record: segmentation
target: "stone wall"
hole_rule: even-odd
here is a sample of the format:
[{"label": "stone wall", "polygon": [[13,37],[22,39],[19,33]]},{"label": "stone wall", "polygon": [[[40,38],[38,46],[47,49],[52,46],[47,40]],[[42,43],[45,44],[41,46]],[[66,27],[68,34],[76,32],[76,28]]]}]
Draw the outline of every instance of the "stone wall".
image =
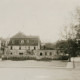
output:
[{"label": "stone wall", "polygon": [[34,52],[37,59],[41,59],[46,58],[55,59],[59,58],[60,55],[56,53],[58,52],[55,50],[35,50]]},{"label": "stone wall", "polygon": [[5,54],[5,56],[10,57],[32,57],[30,58],[34,57],[36,59],[57,59],[60,57],[59,53],[58,55],[56,50],[28,50],[30,51],[23,49],[24,50],[15,49],[17,50],[13,49],[15,50],[10,50],[8,49]]}]

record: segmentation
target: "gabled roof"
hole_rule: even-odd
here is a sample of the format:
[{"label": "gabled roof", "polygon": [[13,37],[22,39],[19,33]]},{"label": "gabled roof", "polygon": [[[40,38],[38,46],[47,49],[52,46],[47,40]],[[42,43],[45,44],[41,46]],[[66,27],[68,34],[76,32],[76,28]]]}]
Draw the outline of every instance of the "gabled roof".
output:
[{"label": "gabled roof", "polygon": [[[11,37],[8,45],[24,45],[35,46],[39,44],[37,43],[41,41],[40,40],[38,36],[27,36],[20,32],[18,33],[12,37]],[[21,43],[21,40],[24,40],[24,43]],[[29,40],[29,41],[28,42],[28,40]]]},{"label": "gabled roof", "polygon": [[10,38],[24,38],[28,37],[21,32],[18,33],[12,37]]},{"label": "gabled roof", "polygon": [[17,34],[10,38],[30,38],[39,39],[39,37],[37,36],[27,36],[21,32],[18,32]]}]

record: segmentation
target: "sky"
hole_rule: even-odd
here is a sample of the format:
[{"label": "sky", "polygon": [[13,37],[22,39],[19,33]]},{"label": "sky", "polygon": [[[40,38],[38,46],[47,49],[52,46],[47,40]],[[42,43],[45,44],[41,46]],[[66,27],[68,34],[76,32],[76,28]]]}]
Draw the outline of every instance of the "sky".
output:
[{"label": "sky", "polygon": [[10,37],[14,35],[19,32],[22,32],[27,35],[31,35],[35,36],[33,35],[39,36],[42,42],[56,42],[59,38],[60,40],[60,32],[63,28],[65,24],[68,24],[71,20],[70,21],[71,12],[73,12],[76,7],[80,5],[80,0],[0,0],[0,37],[1,37],[5,38]]}]

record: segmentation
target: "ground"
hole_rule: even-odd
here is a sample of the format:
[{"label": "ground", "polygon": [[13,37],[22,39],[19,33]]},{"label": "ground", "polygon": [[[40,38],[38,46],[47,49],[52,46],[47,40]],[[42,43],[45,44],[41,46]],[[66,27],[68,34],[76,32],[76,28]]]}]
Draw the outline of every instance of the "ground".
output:
[{"label": "ground", "polygon": [[72,74],[71,70],[58,69],[54,69],[50,68],[52,69],[48,68],[1,68],[0,71],[1,75],[0,73],[0,80],[75,80],[73,75]]},{"label": "ground", "polygon": [[57,67],[61,68],[64,67],[62,68],[66,67],[68,61],[61,61],[57,60],[49,61],[42,61],[30,60],[20,61],[16,61],[4,60],[5,61],[0,61],[0,67],[2,67],[7,68],[5,67],[11,68],[9,67],[14,68],[24,68],[33,67],[31,68],[35,67],[39,68],[37,67],[41,67],[44,68],[42,67],[52,68],[56,68]]},{"label": "ground", "polygon": [[[80,80],[80,68],[76,66],[79,66],[80,64],[79,62],[80,58],[76,58],[74,59],[75,67],[76,68],[67,68],[66,66],[68,65],[68,61],[31,61],[33,60],[25,61],[0,61],[0,80]],[[70,62],[70,63],[74,63],[72,62],[74,61]]]}]

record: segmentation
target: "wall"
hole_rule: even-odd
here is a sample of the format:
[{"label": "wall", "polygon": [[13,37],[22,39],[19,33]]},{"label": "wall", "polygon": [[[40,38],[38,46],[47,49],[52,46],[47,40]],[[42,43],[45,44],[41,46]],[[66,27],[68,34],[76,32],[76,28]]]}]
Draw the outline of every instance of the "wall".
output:
[{"label": "wall", "polygon": [[48,58],[54,59],[59,57],[59,55],[58,55],[56,50],[35,50],[34,52],[37,59]]},{"label": "wall", "polygon": [[[39,48],[39,46],[18,46],[12,46],[13,50],[17,49],[18,51],[19,47],[21,47],[21,50],[29,50],[27,49],[33,50],[34,48],[35,47],[36,50],[40,49]],[[8,46],[9,49],[11,49],[11,46]]]},{"label": "wall", "polygon": [[[16,49],[10,50],[9,48],[6,52],[6,54],[9,58],[11,56],[22,57],[20,56],[29,57],[35,57],[37,59],[41,59],[45,58],[46,60],[46,58],[53,59],[58,59],[60,57],[59,53],[58,55],[56,50],[30,50],[30,52],[28,52],[28,51],[24,49],[20,50],[19,50],[17,45]],[[23,53],[21,56],[20,53]]]},{"label": "wall", "polygon": [[1,39],[0,41],[0,51],[1,49]]}]

